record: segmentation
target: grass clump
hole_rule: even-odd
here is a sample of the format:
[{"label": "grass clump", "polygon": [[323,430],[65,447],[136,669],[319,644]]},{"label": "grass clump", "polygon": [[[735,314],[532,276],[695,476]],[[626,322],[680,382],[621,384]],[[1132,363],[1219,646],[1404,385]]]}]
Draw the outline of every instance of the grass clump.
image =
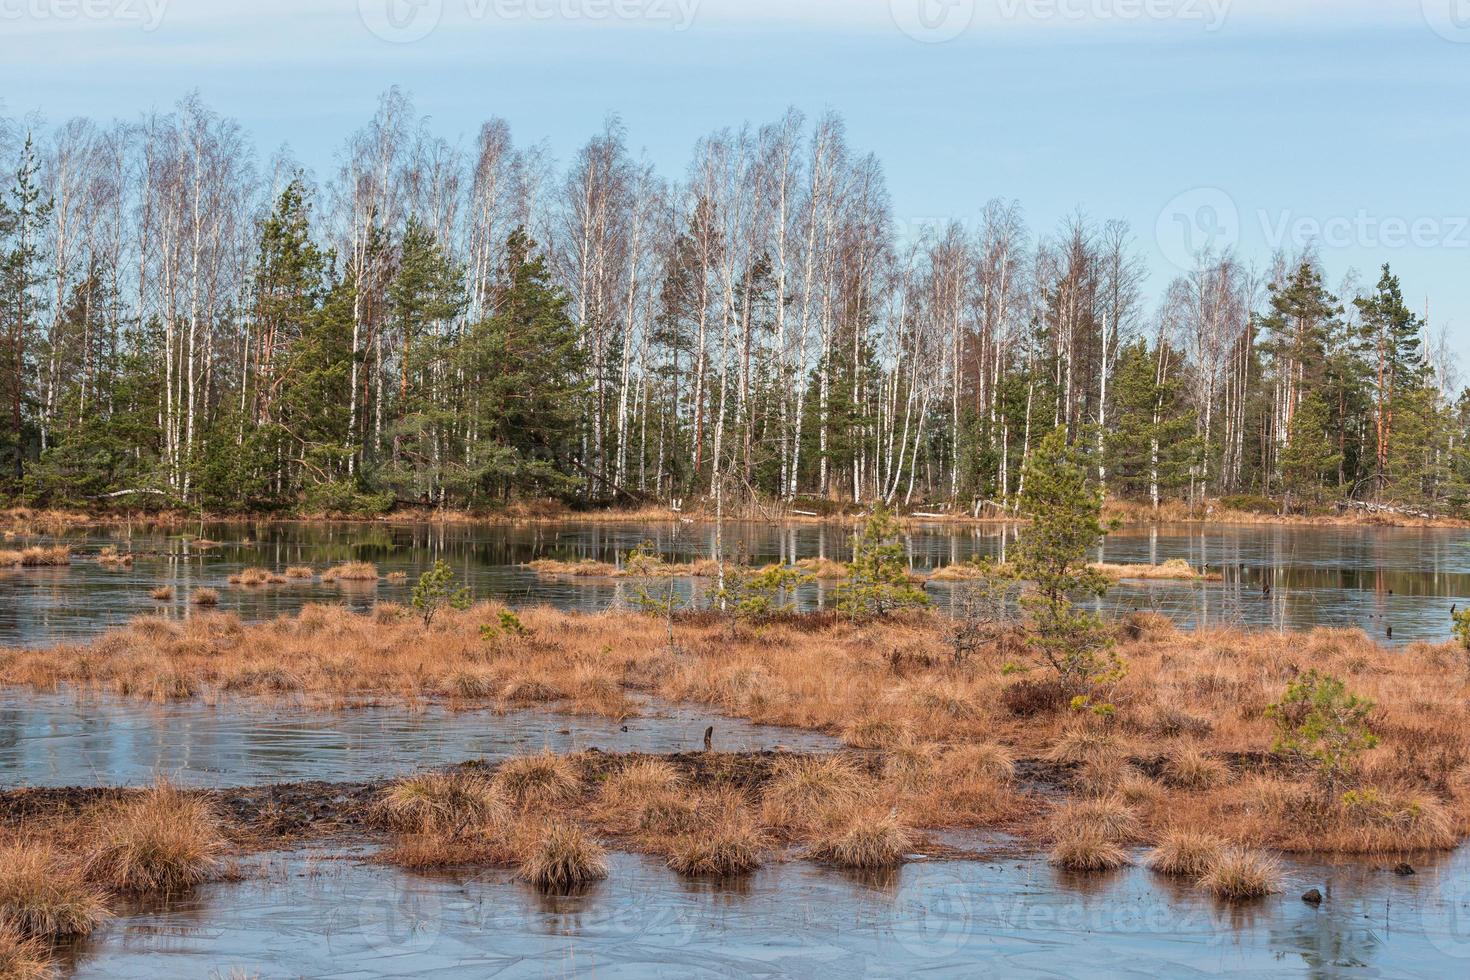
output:
[{"label": "grass clump", "polygon": [[582,781],[576,766],[570,759],[546,752],[537,755],[512,758],[503,763],[494,777],[494,785],[517,807],[524,810],[565,805],[576,800],[581,795]]},{"label": "grass clump", "polygon": [[1170,787],[1191,790],[1205,790],[1212,789],[1229,781],[1230,770],[1224,763],[1207,755],[1196,746],[1188,745],[1174,750],[1165,761],[1161,773],[1162,780]]},{"label": "grass clump", "polygon": [[1219,861],[1225,849],[1225,844],[1220,838],[1204,832],[1192,830],[1176,830],[1167,834],[1144,860],[1148,867],[1162,874],[1179,877],[1198,878],[1202,876]]},{"label": "grass clump", "polygon": [[572,889],[607,877],[606,852],[581,827],[567,821],[555,820],[544,825],[526,850],[517,875],[520,879],[546,889]]},{"label": "grass clump", "polygon": [[25,935],[13,927],[0,922],[0,977],[4,980],[48,980],[56,974],[48,962],[46,944],[37,938]]},{"label": "grass clump", "polygon": [[329,569],[322,574],[321,579],[324,583],[340,582],[361,582],[378,581],[380,577],[376,565],[368,562],[347,562]]},{"label": "grass clump", "polygon": [[194,605],[202,607],[212,607],[217,606],[220,600],[220,595],[217,590],[210,588],[195,588],[190,595],[190,602]]},{"label": "grass clump", "polygon": [[1233,848],[1222,852],[1199,879],[1200,887],[1222,899],[1230,901],[1243,901],[1278,893],[1281,889],[1279,865],[1273,860],[1256,852]]},{"label": "grass clump", "polygon": [[728,877],[748,873],[759,868],[762,864],[765,841],[759,830],[745,820],[732,819],[723,821],[705,831],[678,836],[670,846],[668,866],[678,874],[693,877]]},{"label": "grass clump", "polygon": [[408,833],[460,835],[476,828],[505,823],[508,817],[508,809],[500,793],[491,782],[478,776],[462,773],[434,773],[399,780],[389,787],[374,806],[376,818],[396,831]]},{"label": "grass clump", "polygon": [[104,896],[86,881],[76,864],[60,852],[44,845],[21,843],[0,848],[0,926],[8,927],[24,935],[51,939],[89,934],[110,915]]},{"label": "grass clump", "polygon": [[807,857],[820,862],[846,868],[863,869],[895,868],[904,862],[914,843],[913,835],[903,826],[894,813],[869,810],[861,810],[815,835],[806,850]]},{"label": "grass clump", "polygon": [[0,551],[0,567],[57,567],[70,565],[71,561],[70,551],[66,546],[46,547],[37,546],[18,550]]},{"label": "grass clump", "polygon": [[173,587],[168,585],[164,585],[152,589],[149,596],[156,601],[171,601],[174,597],[175,593]]},{"label": "grass clump", "polygon": [[1127,851],[1098,827],[1084,825],[1070,828],[1057,837],[1047,859],[1053,866],[1074,872],[1093,873],[1115,870],[1129,864]]},{"label": "grass clump", "polygon": [[820,820],[823,814],[855,806],[869,788],[867,780],[854,764],[843,758],[835,757],[800,759],[784,762],[765,788],[762,799],[762,819],[770,826],[784,828],[807,828]]},{"label": "grass clump", "polygon": [[315,578],[315,572],[313,568],[305,566],[293,566],[287,568],[285,572],[285,577],[290,580],[309,580]]},{"label": "grass clump", "polygon": [[84,863],[85,876],[118,892],[175,894],[208,880],[216,871],[217,859],[225,844],[217,817],[205,801],[182,792],[166,782],[160,782],[140,796],[104,809],[93,823],[89,851]]}]

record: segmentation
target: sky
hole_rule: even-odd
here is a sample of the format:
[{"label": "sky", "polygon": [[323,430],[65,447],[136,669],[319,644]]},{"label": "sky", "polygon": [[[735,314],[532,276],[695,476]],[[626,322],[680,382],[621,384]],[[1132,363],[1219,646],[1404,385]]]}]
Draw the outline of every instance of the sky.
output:
[{"label": "sky", "polygon": [[395,83],[408,92],[439,135],[467,142],[490,115],[508,119],[519,143],[544,140],[563,163],[615,111],[627,126],[630,145],[668,176],[681,176],[698,137],[716,128],[771,121],[792,105],[812,116],[831,108],[845,116],[850,144],[882,160],[900,230],[951,219],[974,222],[987,199],[1019,200],[1032,228],[1047,234],[1074,213],[1128,220],[1151,270],[1151,300],[1202,246],[1229,246],[1259,268],[1277,248],[1316,247],[1334,286],[1351,272],[1369,286],[1385,261],[1403,278],[1405,293],[1463,353],[1470,346],[1470,0],[0,0],[0,105],[7,116],[134,118],[197,89],[211,106],[242,121],[264,160],[281,145],[321,177],[330,174],[343,139],[371,116],[380,93]]}]

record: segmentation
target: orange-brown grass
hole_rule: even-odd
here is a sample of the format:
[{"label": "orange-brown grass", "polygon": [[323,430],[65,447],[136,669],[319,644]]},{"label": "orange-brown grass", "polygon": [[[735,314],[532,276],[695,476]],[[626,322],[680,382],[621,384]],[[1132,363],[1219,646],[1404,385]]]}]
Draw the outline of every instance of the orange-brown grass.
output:
[{"label": "orange-brown grass", "polygon": [[25,935],[54,938],[89,934],[110,914],[104,895],[87,882],[73,859],[49,846],[35,843],[19,843],[0,847],[0,926],[8,926]]},{"label": "orange-brown grass", "polygon": [[48,980],[56,975],[47,957],[48,948],[46,943],[35,937],[27,936],[10,926],[0,923],[0,977],[4,980]]},{"label": "orange-brown grass", "polygon": [[873,790],[871,780],[855,765],[845,758],[835,756],[819,758],[803,758],[784,761],[764,788],[761,804],[762,821],[772,827],[787,829],[809,828],[820,823],[832,814],[851,809]]},{"label": "orange-brown grass", "polygon": [[149,596],[156,601],[171,601],[174,597],[174,590],[172,586],[164,585],[152,589]]},{"label": "orange-brown grass", "polygon": [[1195,745],[1181,745],[1168,756],[1162,769],[1162,777],[1165,783],[1172,787],[1189,790],[1208,790],[1224,784],[1230,777],[1230,770],[1225,764],[1208,756]]},{"label": "orange-brown grass", "polygon": [[599,789],[592,809],[602,822],[621,832],[661,828],[644,826],[645,814],[654,808],[663,808],[680,799],[686,788],[686,781],[674,767],[661,758],[633,759],[604,781]]},{"label": "orange-brown grass", "polygon": [[556,818],[545,824],[527,844],[517,875],[521,879],[546,889],[570,889],[607,877],[606,851],[577,824]]},{"label": "orange-brown grass", "polygon": [[306,566],[293,566],[287,568],[284,573],[286,578],[290,580],[310,580],[314,578],[316,573],[313,568]]},{"label": "orange-brown grass", "polygon": [[500,792],[490,781],[473,774],[456,772],[419,775],[396,781],[386,789],[373,808],[378,820],[393,829],[405,833],[458,835],[490,826],[503,825],[509,818],[509,809]]},{"label": "orange-brown grass", "polygon": [[1112,578],[1119,580],[1198,580],[1205,577],[1203,573],[1195,569],[1182,559],[1171,559],[1159,565],[1137,564],[1093,564],[1093,568]]},{"label": "orange-brown grass", "polygon": [[0,551],[0,567],[52,567],[69,565],[71,561],[69,548],[62,546],[47,547],[37,546],[18,550]]},{"label": "orange-brown grass", "polygon": [[131,893],[176,893],[210,879],[216,873],[218,857],[225,843],[218,819],[206,800],[185,794],[163,781],[140,796],[106,807],[92,822],[84,868],[88,878],[116,891]]},{"label": "orange-brown grass", "polygon": [[851,578],[851,570],[845,563],[826,558],[809,558],[800,560],[795,563],[796,568],[821,580],[837,581]]},{"label": "orange-brown grass", "polygon": [[1088,799],[1073,800],[1058,807],[1052,814],[1051,823],[1053,837],[1061,838],[1080,829],[1095,830],[1100,836],[1115,842],[1124,843],[1137,839],[1141,832],[1141,826],[1136,812],[1118,797],[1100,797]]},{"label": "orange-brown grass", "polygon": [[1225,842],[1218,837],[1207,832],[1191,829],[1177,829],[1169,832],[1147,856],[1146,863],[1150,868],[1162,874],[1179,877],[1198,878],[1207,872],[1220,858],[1226,847]]},{"label": "orange-brown grass", "polygon": [[1229,847],[1217,856],[1198,879],[1200,887],[1219,898],[1229,901],[1243,901],[1278,893],[1281,889],[1279,865],[1273,860],[1259,853]]},{"label": "orange-brown grass", "polygon": [[368,562],[347,562],[329,569],[321,574],[321,579],[324,583],[339,582],[369,582],[378,581],[380,577],[376,565]]},{"label": "orange-brown grass", "polygon": [[98,561],[101,566],[108,568],[130,568],[134,563],[134,556],[129,553],[121,553],[116,546],[106,546],[99,551]]},{"label": "orange-brown grass", "polygon": [[191,590],[189,601],[194,605],[204,607],[210,607],[217,606],[220,600],[220,594],[216,589],[201,587]]},{"label": "orange-brown grass", "polygon": [[1065,831],[1057,837],[1048,856],[1050,863],[1059,868],[1080,873],[1094,873],[1115,870],[1129,864],[1127,851],[1098,828],[1090,826],[1080,826]]},{"label": "orange-brown grass", "polygon": [[903,863],[914,846],[915,837],[901,822],[896,813],[864,806],[855,811],[845,810],[840,819],[829,822],[827,826],[813,834],[805,852],[807,857],[816,861],[846,868],[871,869],[891,868]]},{"label": "orange-brown grass", "polygon": [[[0,652],[0,683],[54,690],[60,686],[210,696],[235,680],[278,670],[301,693],[339,703],[495,696],[508,705],[582,700],[577,709],[620,713],[622,698],[636,694],[701,705],[751,721],[837,734],[891,756],[911,733],[914,747],[931,747],[936,757],[967,743],[1004,744],[1016,758],[1046,772],[1065,766],[1059,784],[1091,780],[1093,792],[1130,793],[1151,833],[1163,832],[1159,821],[1177,812],[1239,844],[1281,851],[1450,846],[1470,832],[1470,671],[1462,654],[1447,644],[1386,649],[1358,631],[1320,630],[1287,634],[1220,629],[1119,638],[1117,651],[1129,669],[1106,695],[1117,708],[1113,722],[1079,717],[1041,670],[1018,682],[1003,673],[1017,651],[982,647],[962,665],[954,661],[948,621],[934,615],[895,615],[870,623],[823,615],[785,615],[732,632],[720,616],[676,617],[672,649],[649,617],[628,611],[588,615],[533,608],[517,612],[524,630],[483,639],[479,627],[499,620],[497,605],[444,611],[430,630],[400,606],[381,604],[369,615],[325,605],[308,605],[299,615],[247,626],[230,616],[198,613],[178,623],[148,616],[86,644]],[[1418,802],[1309,822],[1296,807],[1261,807],[1241,782],[1305,780],[1270,751],[1278,732],[1266,710],[1305,669],[1333,674],[1377,705],[1370,722],[1381,743],[1363,762],[1363,782],[1397,800]],[[1028,683],[1037,690],[1023,699],[1014,692]]]},{"label": "orange-brown grass", "polygon": [[282,584],[286,582],[286,577],[264,568],[252,567],[230,576],[228,580],[230,584],[251,587],[256,587],[271,584]]},{"label": "orange-brown grass", "polygon": [[686,876],[726,877],[749,873],[761,866],[768,843],[762,832],[747,817],[735,816],[720,820],[710,827],[678,836],[669,846],[668,866],[677,873]]},{"label": "orange-brown grass", "polygon": [[538,574],[547,576],[582,577],[595,577],[600,578],[619,577],[624,574],[623,569],[614,564],[590,559],[572,562],[549,559],[541,559],[530,562],[527,566]]},{"label": "orange-brown grass", "polygon": [[495,825],[458,833],[443,833],[435,832],[403,835],[378,854],[378,860],[395,866],[423,871],[476,866],[515,865],[519,851],[511,828]]},{"label": "orange-brown grass", "polygon": [[515,806],[523,810],[532,810],[564,805],[578,798],[582,791],[582,777],[573,759],[545,752],[540,754],[509,759],[502,763],[494,777],[494,786]]}]

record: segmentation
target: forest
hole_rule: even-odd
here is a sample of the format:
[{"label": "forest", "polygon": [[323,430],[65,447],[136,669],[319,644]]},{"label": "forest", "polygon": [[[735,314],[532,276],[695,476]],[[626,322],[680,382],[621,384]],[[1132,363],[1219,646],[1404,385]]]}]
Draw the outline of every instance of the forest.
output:
[{"label": "forest", "polygon": [[1146,302],[1147,269],[1134,230],[1080,211],[1051,230],[1033,230],[1015,201],[955,202],[975,219],[910,226],[894,214],[879,159],[851,145],[837,114],[718,129],[698,141],[683,174],[663,175],[636,152],[615,116],[565,163],[491,118],[466,145],[435,134],[404,92],[390,89],[364,126],[343,139],[329,174],[315,174],[285,151],[260,155],[241,126],[190,94],[170,110],[123,121],[0,119],[0,401],[9,420],[0,437],[0,497],[31,505],[179,507],[204,511],[376,514],[407,505],[482,510],[549,496],[584,507],[679,501],[849,501],[973,513],[1013,510],[1023,491],[1024,464],[1046,433],[1063,427],[1111,496],[1157,506],[1172,501],[1305,511],[1369,503],[1462,517],[1470,506],[1470,391],[1459,390],[1452,354],[1428,323],[1425,282],[1404,286],[1391,268],[1327,270],[1317,252],[1275,255],[1260,269],[1232,253],[1206,254]]}]

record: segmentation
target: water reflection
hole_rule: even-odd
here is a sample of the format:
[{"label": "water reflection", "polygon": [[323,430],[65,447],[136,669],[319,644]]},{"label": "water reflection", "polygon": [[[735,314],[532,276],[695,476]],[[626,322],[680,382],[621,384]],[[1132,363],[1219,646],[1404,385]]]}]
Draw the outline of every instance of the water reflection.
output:
[{"label": "water reflection", "polygon": [[0,784],[44,786],[143,785],[166,773],[185,785],[219,787],[295,781],[347,781],[385,778],[402,772],[475,759],[496,759],[548,749],[562,754],[596,747],[605,751],[665,753],[699,749],[706,725],[716,725],[718,746],[726,751],[758,751],[782,745],[797,751],[825,751],[840,743],[822,734],[767,727],[724,718],[692,706],[649,705],[646,714],[620,723],[601,718],[552,715],[538,710],[500,714],[488,710],[454,711],[438,706],[366,707],[340,712],[318,711],[292,704],[244,700],[216,705],[187,702],[162,707],[118,698],[8,692],[0,695]]},{"label": "water reflection", "polygon": [[1462,855],[1442,868],[1427,867],[1411,885],[1385,885],[1385,872],[1366,864],[1328,868],[1296,863],[1288,869],[1293,882],[1332,878],[1332,893],[1321,907],[1306,906],[1291,893],[1249,905],[1227,906],[1136,867],[1098,880],[1097,889],[1056,888],[1041,856],[986,863],[919,862],[872,883],[801,862],[768,866],[736,887],[679,881],[654,858],[614,853],[609,879],[579,896],[545,896],[504,874],[413,876],[351,860],[313,864],[298,857],[267,878],[204,888],[186,900],[134,912],[79,948],[78,977],[203,976],[235,967],[248,975],[462,975],[531,976],[593,974],[603,977],[688,976],[972,976],[979,972],[1021,976],[1247,974],[1326,976],[1350,969],[1381,975],[1461,975],[1466,961],[1452,897],[1470,865]]},{"label": "water reflection", "polygon": [[[410,583],[347,587],[311,582],[253,589],[227,586],[227,577],[245,567],[327,566],[349,560],[374,561],[383,573],[404,572],[412,578],[441,557],[480,595],[519,604],[549,603],[563,608],[602,609],[627,601],[632,587],[624,580],[542,579],[523,566],[538,558],[618,562],[645,540],[670,560],[685,561],[713,553],[715,533],[710,525],[674,522],[643,524],[579,523],[517,526],[306,524],[206,524],[190,530],[222,545],[200,549],[177,535],[138,532],[80,533],[65,540],[83,554],[110,544],[140,555],[132,568],[105,569],[84,557],[68,569],[29,569],[0,575],[0,643],[35,645],[88,636],[146,611],[189,615],[185,597],[195,586],[221,589],[222,607],[255,621],[294,611],[307,602],[340,602],[364,610],[379,600],[407,601]],[[1340,528],[1185,525],[1126,529],[1109,536],[1097,557],[1108,562],[1157,564],[1176,557],[1221,573],[1222,583],[1124,583],[1099,607],[1110,612],[1149,608],[1166,613],[1187,626],[1202,623],[1290,628],[1320,625],[1360,627],[1383,639],[1391,626],[1396,641],[1447,638],[1451,604],[1470,602],[1470,531],[1442,529]],[[810,557],[847,558],[851,549],[850,532],[836,526],[735,524],[726,528],[727,548],[741,548],[755,564]],[[981,555],[1005,559],[1018,537],[1017,527],[915,527],[905,537],[910,565],[922,572]],[[827,603],[832,585],[806,587],[799,598],[808,607]],[[175,586],[176,600],[161,604],[148,598],[151,588],[166,583]],[[941,608],[953,599],[955,587],[935,582],[929,590]],[[702,585],[686,582],[679,585],[685,598],[696,594]]]}]

